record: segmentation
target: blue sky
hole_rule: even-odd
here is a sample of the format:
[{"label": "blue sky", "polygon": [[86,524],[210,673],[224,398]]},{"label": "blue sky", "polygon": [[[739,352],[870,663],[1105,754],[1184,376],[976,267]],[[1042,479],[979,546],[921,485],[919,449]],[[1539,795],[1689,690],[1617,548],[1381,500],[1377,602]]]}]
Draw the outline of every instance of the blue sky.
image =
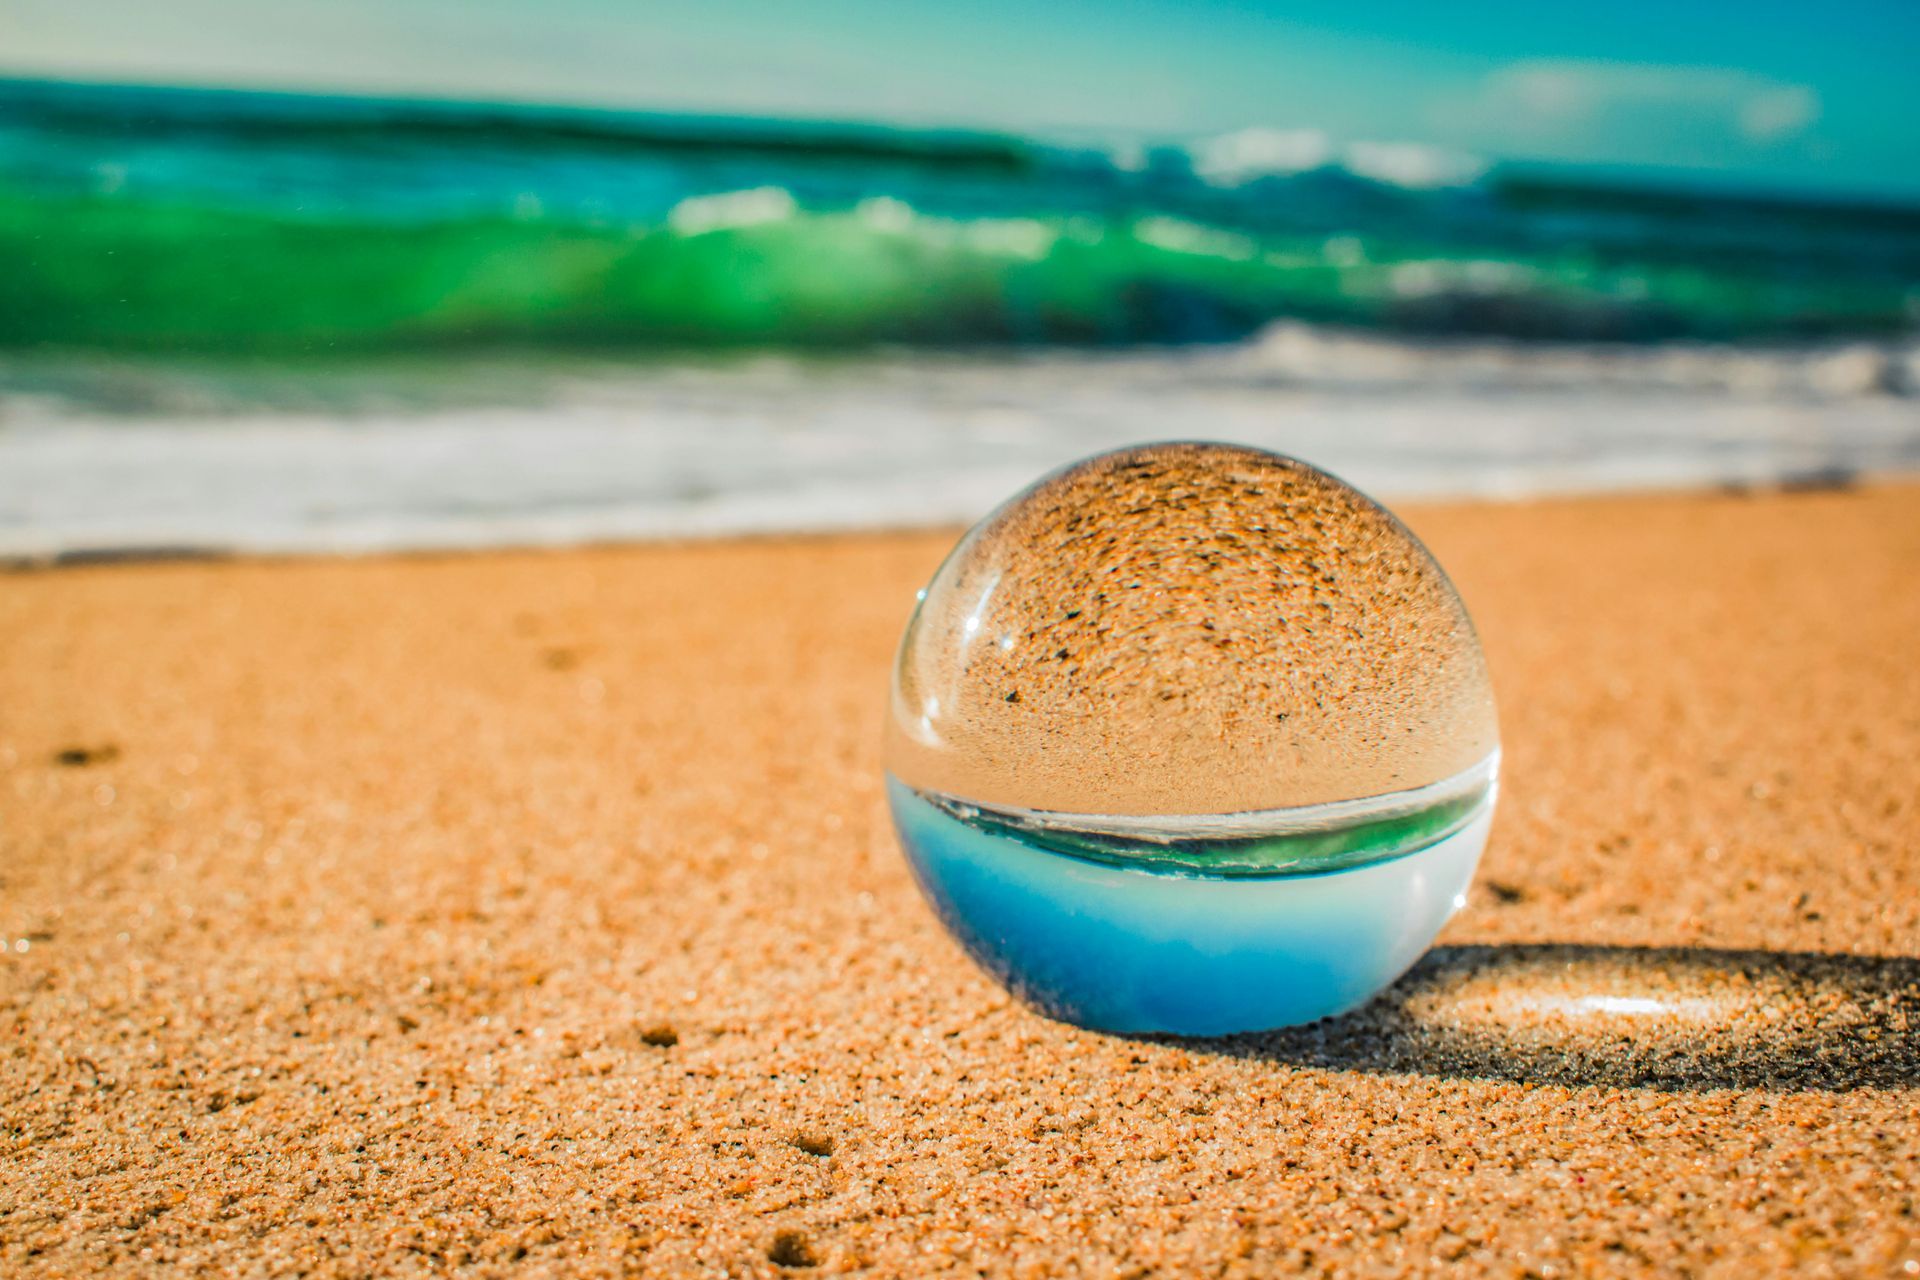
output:
[{"label": "blue sky", "polygon": [[1920,4],[1910,0],[1828,0],[1824,3],[1610,0],[1603,4],[1256,3],[1251,0],[948,0],[88,0],[6,0],[0,11],[0,70],[20,74],[578,102],[695,111],[967,125],[1083,135],[1173,137],[1253,128],[1321,131],[1336,143],[1408,141],[1502,158],[1653,168],[1753,185],[1920,197]]}]

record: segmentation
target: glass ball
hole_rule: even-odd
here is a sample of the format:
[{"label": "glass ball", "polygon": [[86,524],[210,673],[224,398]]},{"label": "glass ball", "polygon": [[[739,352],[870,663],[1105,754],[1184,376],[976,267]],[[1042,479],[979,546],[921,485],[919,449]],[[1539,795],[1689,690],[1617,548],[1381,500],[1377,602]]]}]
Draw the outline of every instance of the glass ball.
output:
[{"label": "glass ball", "polygon": [[1081,1025],[1121,1032],[1224,1033],[1308,1022],[1361,1004],[1411,965],[1462,901],[1490,825],[1498,763],[1497,721],[1483,654],[1457,592],[1426,548],[1388,511],[1335,477],[1282,455],[1232,445],[1174,443],[1126,449],[1085,460],[1035,482],[968,532],[936,573],[907,626],[894,671],[885,753],[895,826],[921,886],[947,926],[985,968],[1042,1011]]}]

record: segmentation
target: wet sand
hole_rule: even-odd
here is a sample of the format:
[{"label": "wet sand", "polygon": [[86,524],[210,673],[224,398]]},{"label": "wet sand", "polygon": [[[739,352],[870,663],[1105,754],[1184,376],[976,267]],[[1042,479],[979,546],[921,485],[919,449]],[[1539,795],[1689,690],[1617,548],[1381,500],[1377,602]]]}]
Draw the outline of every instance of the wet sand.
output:
[{"label": "wet sand", "polygon": [[1107,1038],[1041,1020],[975,973],[918,900],[887,826],[878,779],[879,718],[891,645],[950,536],[902,535],[443,557],[102,565],[0,575],[0,1271],[10,1274],[909,1274],[1264,1275],[1295,1268],[1389,1275],[1455,1262],[1465,1274],[1920,1275],[1920,486],[1415,508],[1405,513],[1455,576],[1487,642],[1507,745],[1503,804],[1471,903],[1410,978],[1360,1015],[1291,1032],[1187,1044]]}]

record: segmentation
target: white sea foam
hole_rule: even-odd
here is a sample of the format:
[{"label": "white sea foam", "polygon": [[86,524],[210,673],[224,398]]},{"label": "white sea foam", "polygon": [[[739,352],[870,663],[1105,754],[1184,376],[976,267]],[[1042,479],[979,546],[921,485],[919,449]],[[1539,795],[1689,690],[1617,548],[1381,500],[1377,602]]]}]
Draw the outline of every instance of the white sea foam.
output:
[{"label": "white sea foam", "polygon": [[1333,161],[1336,152],[1329,138],[1317,129],[1277,129],[1256,127],[1198,140],[1187,147],[1194,173],[1204,180],[1219,186],[1238,186],[1262,177],[1282,176],[1323,166]]},{"label": "white sea foam", "polygon": [[1430,189],[1471,185],[1485,175],[1491,165],[1484,158],[1453,149],[1402,141],[1355,141],[1341,146],[1318,129],[1253,127],[1191,141],[1186,149],[1194,174],[1212,185],[1235,188],[1268,177],[1283,177],[1333,165],[1375,182],[1412,189]]},{"label": "white sea foam", "polygon": [[1142,242],[1174,252],[1242,261],[1250,260],[1258,250],[1257,242],[1250,237],[1165,215],[1138,218],[1133,227],[1135,237]]},{"label": "white sea foam", "polygon": [[646,537],[952,524],[973,519],[1047,469],[1120,444],[1179,437],[1240,441],[1302,456],[1381,496],[1487,495],[1709,485],[1920,468],[1920,407],[1912,396],[1913,351],[1862,345],[1765,352],[1705,347],[1621,348],[1412,343],[1285,324],[1244,345],[1199,350],[991,355],[882,354],[826,359],[768,356],[644,363],[479,356],[284,370],[14,355],[0,362],[0,554],[38,556],[100,548],[189,547],[324,551],[562,543]]},{"label": "white sea foam", "polygon": [[[1361,386],[1442,386],[1501,390],[1530,388],[1641,393],[1684,392],[1803,402],[1893,395],[1920,396],[1920,346],[1859,341],[1792,348],[1766,348],[1690,343],[1645,346],[1517,343],[1494,341],[1410,342],[1380,335],[1280,322],[1269,327],[1239,354],[1245,365],[1305,381]],[[1392,269],[1392,288],[1403,296],[1507,289],[1528,269],[1511,263],[1446,260],[1407,262]]]},{"label": "white sea foam", "polygon": [[1384,183],[1415,189],[1428,189],[1470,185],[1484,175],[1490,167],[1485,159],[1461,151],[1407,142],[1361,142],[1350,144],[1342,153],[1343,164],[1350,172]]},{"label": "white sea foam", "polygon": [[711,231],[744,227],[786,220],[798,210],[792,194],[780,187],[766,186],[757,188],[692,197],[681,200],[668,214],[667,223],[671,231],[684,236],[700,235]]}]

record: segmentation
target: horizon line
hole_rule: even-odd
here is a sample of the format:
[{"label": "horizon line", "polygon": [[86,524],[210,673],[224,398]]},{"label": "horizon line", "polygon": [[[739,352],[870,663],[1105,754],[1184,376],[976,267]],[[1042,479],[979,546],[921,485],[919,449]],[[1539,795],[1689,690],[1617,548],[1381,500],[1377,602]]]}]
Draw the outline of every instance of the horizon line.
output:
[{"label": "horizon line", "polygon": [[[1003,160],[1014,161],[1013,146],[1099,152],[1124,143],[1177,151],[1198,140],[1229,136],[1250,129],[1326,132],[1315,125],[1247,124],[1239,128],[1181,133],[1122,128],[1103,130],[1086,127],[1017,129],[1001,126],[917,121],[893,122],[877,118],[799,113],[710,111],[585,99],[543,98],[510,94],[474,96],[402,88],[330,87],[315,83],[244,83],[191,80],[133,80],[85,74],[14,71],[0,64],[0,89],[25,86],[320,101],[330,100],[422,108],[449,107],[535,115],[692,121],[718,125],[807,126],[848,136],[893,134],[949,143],[1000,144],[1009,148]],[[1615,164],[1546,159],[1524,159],[1474,153],[1489,165],[1484,180],[1495,186],[1504,181],[1550,179],[1557,185],[1601,192],[1669,197],[1706,197],[1770,205],[1807,206],[1872,213],[1920,213],[1920,190],[1870,190],[1854,185],[1821,186],[1768,180],[1745,173],[1656,164]],[[1343,167],[1334,161],[1298,171]],[[1420,142],[1406,145],[1448,150],[1445,146]]]}]

